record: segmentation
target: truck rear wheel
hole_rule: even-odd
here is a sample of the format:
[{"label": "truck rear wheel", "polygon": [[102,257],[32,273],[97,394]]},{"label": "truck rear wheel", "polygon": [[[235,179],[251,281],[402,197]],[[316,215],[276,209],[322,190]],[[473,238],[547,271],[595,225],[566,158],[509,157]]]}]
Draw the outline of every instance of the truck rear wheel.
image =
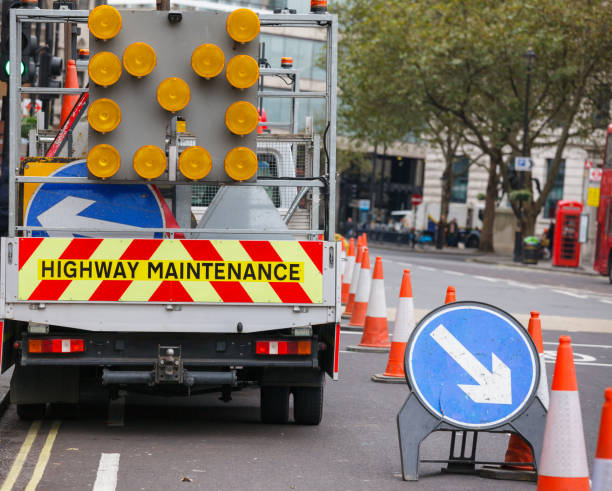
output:
[{"label": "truck rear wheel", "polygon": [[294,403],[294,417],[296,424],[307,425],[317,425],[321,422],[323,410],[323,401],[324,385],[317,387],[297,387],[293,389]]},{"label": "truck rear wheel", "polygon": [[25,420],[32,420],[41,419],[44,417],[46,409],[46,404],[17,404],[17,413],[20,419]]},{"label": "truck rear wheel", "polygon": [[289,417],[289,387],[261,387],[260,400],[261,419],[263,423],[272,424],[287,424]]}]

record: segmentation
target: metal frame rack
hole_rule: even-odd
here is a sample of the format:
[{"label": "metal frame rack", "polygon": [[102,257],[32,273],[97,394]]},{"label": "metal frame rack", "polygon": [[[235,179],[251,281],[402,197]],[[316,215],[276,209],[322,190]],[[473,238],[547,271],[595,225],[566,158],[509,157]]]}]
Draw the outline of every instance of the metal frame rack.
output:
[{"label": "metal frame rack", "polygon": [[[19,175],[20,155],[20,103],[22,94],[52,94],[59,95],[84,93],[88,88],[75,89],[40,87],[22,87],[20,77],[21,52],[17,40],[21,39],[22,23],[87,23],[89,10],[78,10],[10,9],[10,66],[9,167],[9,237],[14,237],[38,230],[50,230],[70,232],[106,233],[113,232],[112,228],[104,229],[78,230],[67,227],[58,228],[17,225],[19,186],[24,183],[52,183],[91,184],[100,183],[129,184],[144,182],[125,180],[102,180],[74,177],[36,177]],[[313,202],[318,202],[319,189],[327,187],[328,193],[325,230],[318,230],[318,212],[316,221],[317,225],[309,230],[291,230],[292,233],[313,236],[323,232],[327,240],[333,241],[335,233],[336,156],[337,54],[338,25],[336,16],[329,14],[261,14],[260,21],[262,26],[289,27],[318,27],[327,29],[326,48],[326,91],[319,92],[268,90],[258,92],[258,97],[284,98],[323,98],[326,103],[326,128],[322,143],[327,159],[325,173],[321,178],[314,172],[312,178],[278,179],[261,179],[257,182],[230,184],[236,186],[271,186],[300,188],[299,195],[309,188],[313,188]],[[206,229],[206,232],[242,235],[261,234],[262,230],[234,229]],[[195,232],[193,228],[162,228],[143,231],[134,230],[134,235],[141,233],[161,232],[169,234]],[[273,236],[287,234],[286,230],[269,230],[264,232]],[[162,184],[186,184],[169,181]],[[268,70],[264,70],[262,75],[269,75]],[[295,104],[292,112],[295,119]]]}]

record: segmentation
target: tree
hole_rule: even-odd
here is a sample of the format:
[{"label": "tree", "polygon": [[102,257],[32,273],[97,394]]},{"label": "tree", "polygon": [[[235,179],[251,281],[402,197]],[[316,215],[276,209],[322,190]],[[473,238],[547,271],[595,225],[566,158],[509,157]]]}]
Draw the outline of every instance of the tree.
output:
[{"label": "tree", "polygon": [[[348,19],[343,31],[351,42],[342,49],[364,53],[372,40],[372,56],[353,58],[351,62],[360,66],[341,66],[340,80],[352,78],[356,70],[362,78],[367,73],[369,91],[382,89],[386,95],[386,101],[401,107],[402,101],[414,101],[426,120],[432,112],[449,116],[462,128],[466,142],[479,148],[488,160],[488,176],[481,244],[482,249],[492,249],[493,221],[500,183],[509,195],[512,190],[509,167],[514,157],[522,154],[523,118],[527,64],[523,55],[531,46],[538,56],[531,79],[531,103],[528,116],[527,155],[535,148],[552,148],[555,155],[539,196],[533,192],[530,175],[526,176],[526,200],[521,208],[517,193],[513,193],[510,203],[524,234],[532,234],[536,219],[552,189],[566,146],[587,134],[593,127],[593,114],[601,109],[602,91],[609,90],[612,68],[612,12],[607,1],[574,2],[567,0],[508,0],[504,2],[475,0],[427,2],[399,0],[349,0],[340,9],[341,23]],[[376,58],[380,53],[386,57],[382,65]]]}]

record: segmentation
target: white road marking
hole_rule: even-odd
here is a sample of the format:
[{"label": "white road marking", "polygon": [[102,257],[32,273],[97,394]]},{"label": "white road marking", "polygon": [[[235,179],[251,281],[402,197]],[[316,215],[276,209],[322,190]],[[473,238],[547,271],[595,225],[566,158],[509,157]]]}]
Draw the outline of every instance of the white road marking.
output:
[{"label": "white road marking", "polygon": [[524,283],[520,283],[512,280],[506,280],[506,283],[511,286],[517,287],[522,289],[526,289],[533,290],[537,289],[537,286],[529,284]]},{"label": "white road marking", "polygon": [[498,282],[499,280],[500,279],[488,277],[484,276],[476,275],[472,277],[474,278],[491,282]]},{"label": "white road marking", "polygon": [[558,293],[573,297],[575,298],[584,299],[588,298],[588,296],[571,292],[570,292],[563,290],[554,289],[551,291]]},{"label": "white road marking", "polygon": [[[612,348],[612,346],[608,345],[604,345],[586,344],[578,344],[572,343],[572,347],[580,347],[597,348],[601,348],[605,349]],[[557,345],[560,343],[556,342],[543,342],[543,344]]]},{"label": "white road marking", "polygon": [[601,298],[599,298],[599,301],[603,303],[610,304],[612,304],[612,300],[605,299]]},{"label": "white road marking", "polygon": [[452,275],[459,276],[464,276],[464,273],[455,271],[447,270],[441,270],[441,272]]},{"label": "white road marking", "polygon": [[412,264],[403,262],[398,262],[396,263],[400,265],[401,266],[405,266],[403,267],[411,268],[412,266]]},{"label": "white road marking", "polygon": [[117,479],[119,466],[120,454],[118,453],[102,453],[100,459],[95,483],[94,484],[93,491],[115,491],[117,484]]},{"label": "white road marking", "polygon": [[430,271],[436,271],[436,269],[435,268],[419,265],[418,267],[423,270]]}]

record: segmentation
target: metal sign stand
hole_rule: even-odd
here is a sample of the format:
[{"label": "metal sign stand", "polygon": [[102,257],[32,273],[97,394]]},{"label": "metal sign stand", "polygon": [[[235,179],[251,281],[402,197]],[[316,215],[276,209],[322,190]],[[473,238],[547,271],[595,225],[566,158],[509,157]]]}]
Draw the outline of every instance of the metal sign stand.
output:
[{"label": "metal sign stand", "polygon": [[[537,460],[541,454],[547,410],[536,395],[540,376],[539,356],[529,334],[512,316],[493,306],[477,302],[455,302],[438,308],[426,315],[415,328],[406,347],[405,362],[406,378],[411,391],[397,417],[403,480],[418,480],[419,462],[448,464],[442,472],[464,474],[479,474],[484,477],[529,479],[535,475],[532,471],[516,477],[503,476],[493,468],[477,469],[476,465],[530,466],[537,471]],[[525,440],[531,448],[534,462],[502,462],[477,460],[477,444],[481,433],[515,433]],[[419,459],[420,446],[425,437],[436,431],[451,431],[450,450],[448,459]],[[458,450],[457,445],[459,435],[461,439]]]},{"label": "metal sign stand", "polygon": [[[486,430],[474,431],[470,455],[465,456],[466,435],[470,430],[465,431],[462,427],[449,424],[441,419],[435,417],[425,409],[416,396],[411,392],[397,416],[403,480],[418,480],[418,467],[420,462],[429,463],[444,463],[449,464],[445,471],[451,473],[478,473],[475,466],[480,464],[491,465],[532,465],[537,471],[537,460],[541,454],[546,417],[546,411],[539,399],[535,397],[525,411],[509,422],[492,430]],[[531,447],[534,458],[533,463],[517,462],[481,461],[476,460],[477,434],[485,431],[491,433],[515,433],[522,437]],[[454,455],[455,438],[451,437],[451,449],[448,460],[440,460],[430,459],[420,460],[419,455],[421,442],[429,435],[436,431],[462,431],[462,453],[458,456]]]}]

